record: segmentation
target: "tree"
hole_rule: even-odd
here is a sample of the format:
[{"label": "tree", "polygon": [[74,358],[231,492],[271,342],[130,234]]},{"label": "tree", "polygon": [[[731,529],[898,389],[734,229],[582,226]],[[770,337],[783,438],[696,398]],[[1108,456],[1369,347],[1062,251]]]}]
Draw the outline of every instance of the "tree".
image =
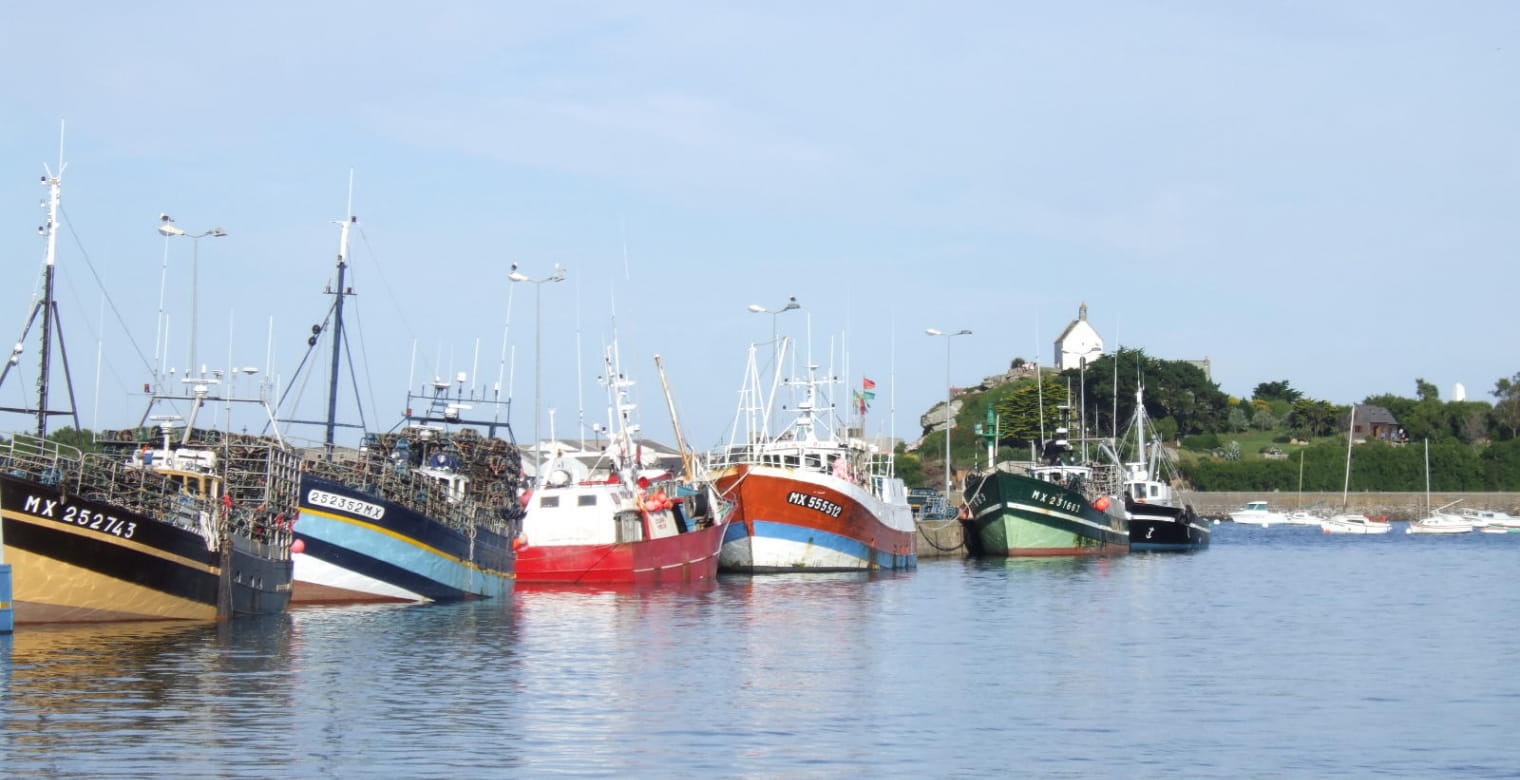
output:
[{"label": "tree", "polygon": [[1337,410],[1329,402],[1304,398],[1295,402],[1287,420],[1289,427],[1303,432],[1310,436],[1324,436],[1334,432],[1337,426]]},{"label": "tree", "polygon": [[894,459],[894,467],[896,476],[902,479],[906,487],[923,487],[926,480],[922,460],[918,455],[905,452],[903,446],[899,444]]},{"label": "tree", "polygon": [[1058,374],[1043,375],[1040,380],[1023,383],[991,405],[999,419],[999,427],[1002,435],[1000,441],[1029,442],[1041,442],[1042,429],[1047,438],[1056,427],[1067,424],[1060,407],[1066,403],[1068,389],[1064,380]]},{"label": "tree", "polygon": [[1252,428],[1264,431],[1270,430],[1278,425],[1278,418],[1266,409],[1258,409],[1251,418],[1250,423]]},{"label": "tree", "polygon": [[1520,438],[1520,371],[1511,378],[1499,378],[1492,393],[1497,400],[1492,413],[1494,422],[1503,429],[1507,429],[1510,439]]},{"label": "tree", "polygon": [[1143,384],[1146,412],[1152,420],[1172,418],[1180,434],[1222,430],[1226,424],[1228,397],[1192,362],[1154,359],[1146,355],[1143,350],[1122,348],[1113,355],[1106,355],[1088,364],[1086,372],[1070,369],[1062,375],[1085,383],[1085,400],[1088,406],[1088,419],[1095,429],[1106,432],[1115,428],[1114,409],[1117,405],[1119,426],[1133,418],[1136,389]]},{"label": "tree", "polygon": [[96,435],[90,430],[78,430],[72,427],[65,427],[48,433],[46,438],[51,441],[78,449],[84,452],[98,452],[101,448],[95,443]]},{"label": "tree", "polygon": [[1417,398],[1421,401],[1439,401],[1439,389],[1432,383],[1428,382],[1422,378],[1416,378]]},{"label": "tree", "polygon": [[1237,433],[1246,431],[1249,427],[1250,421],[1245,411],[1239,406],[1234,406],[1229,411],[1227,421],[1230,431]]},{"label": "tree", "polygon": [[1275,400],[1282,400],[1291,404],[1304,396],[1301,392],[1291,387],[1289,380],[1278,380],[1280,381],[1259,383],[1253,390],[1252,398],[1269,402]]}]

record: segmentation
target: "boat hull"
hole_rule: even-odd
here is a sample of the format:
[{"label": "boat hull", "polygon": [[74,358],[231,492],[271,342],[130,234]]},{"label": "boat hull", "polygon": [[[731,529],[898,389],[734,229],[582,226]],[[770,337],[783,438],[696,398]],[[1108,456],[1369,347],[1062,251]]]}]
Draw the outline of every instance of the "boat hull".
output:
[{"label": "boat hull", "polygon": [[1090,504],[1084,496],[1060,486],[1021,474],[995,472],[969,478],[965,495],[972,517],[962,520],[972,554],[991,557],[1091,556],[1126,554],[1131,548],[1131,535],[1127,520],[1116,503],[1101,510]]},{"label": "boat hull", "polygon": [[277,560],[263,542],[233,535],[226,550],[211,550],[201,534],[120,507],[63,493],[58,487],[8,475],[0,475],[0,511],[3,515],[4,558],[13,570],[15,623],[82,622],[173,619],[210,620],[241,614],[255,615],[282,612],[290,601],[292,568],[290,560]]},{"label": "boat hull", "polygon": [[1360,516],[1337,515],[1324,520],[1321,527],[1323,533],[1332,534],[1367,535],[1377,535],[1389,533],[1392,527],[1386,522],[1376,522]]},{"label": "boat hull", "polygon": [[691,582],[716,578],[718,568],[718,552],[725,528],[720,524],[666,537],[630,542],[603,544],[534,545],[530,537],[527,544],[519,549],[517,563],[518,581],[526,583],[556,583],[563,584],[618,583],[649,584],[673,582]]},{"label": "boat hull", "polygon": [[1135,551],[1185,551],[1207,547],[1211,542],[1212,529],[1187,506],[1180,507],[1138,502],[1126,497],[1125,504],[1130,534],[1130,550]]},{"label": "boat hull", "polygon": [[392,501],[378,498],[334,481],[307,474],[302,476],[299,502],[300,514],[296,527],[294,603],[337,603],[403,601],[457,601],[482,598],[505,598],[512,593],[517,560],[509,536],[478,524],[470,535]]},{"label": "boat hull", "polygon": [[830,475],[784,468],[744,464],[730,467],[716,477],[718,493],[735,502],[734,517],[723,542],[719,566],[724,571],[758,573],[805,570],[820,571],[889,570],[915,568],[917,537],[910,509],[905,500],[899,505],[885,503],[850,481]]}]

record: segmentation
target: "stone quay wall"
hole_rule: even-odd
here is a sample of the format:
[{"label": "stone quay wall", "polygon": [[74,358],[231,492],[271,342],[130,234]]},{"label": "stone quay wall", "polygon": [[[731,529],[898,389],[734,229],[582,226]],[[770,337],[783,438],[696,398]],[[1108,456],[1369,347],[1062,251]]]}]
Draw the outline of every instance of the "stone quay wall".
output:
[{"label": "stone quay wall", "polygon": [[[1301,505],[1297,492],[1259,492],[1206,492],[1182,494],[1182,501],[1192,505],[1199,515],[1224,519],[1229,512],[1244,506],[1249,501],[1267,501],[1271,510],[1290,511],[1302,506],[1314,510],[1340,511],[1342,500],[1341,492],[1304,492]],[[1426,493],[1421,492],[1352,492],[1347,497],[1347,511],[1402,521],[1419,519],[1426,511]],[[1502,492],[1484,493],[1434,492],[1430,494],[1430,505],[1433,509],[1457,501],[1448,511],[1456,511],[1464,508],[1497,510],[1520,515],[1520,493]]]}]

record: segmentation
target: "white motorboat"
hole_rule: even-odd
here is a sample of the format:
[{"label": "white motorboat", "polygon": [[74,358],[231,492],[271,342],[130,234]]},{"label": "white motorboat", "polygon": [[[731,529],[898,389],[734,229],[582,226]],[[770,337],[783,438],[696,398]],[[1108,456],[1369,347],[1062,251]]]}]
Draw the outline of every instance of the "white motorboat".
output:
[{"label": "white motorboat", "polygon": [[1285,513],[1269,510],[1267,501],[1250,501],[1243,507],[1232,511],[1228,513],[1231,520],[1239,524],[1249,524],[1267,527],[1273,524],[1281,524],[1289,521]]},{"label": "white motorboat", "polygon": [[1463,508],[1459,515],[1470,524],[1473,529],[1486,533],[1520,533],[1520,519],[1502,511],[1481,509]]}]

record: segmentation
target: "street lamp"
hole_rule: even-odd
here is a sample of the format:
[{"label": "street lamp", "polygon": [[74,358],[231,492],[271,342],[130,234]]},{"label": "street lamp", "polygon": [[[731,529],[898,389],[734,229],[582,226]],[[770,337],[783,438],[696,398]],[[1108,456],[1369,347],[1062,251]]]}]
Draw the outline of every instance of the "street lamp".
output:
[{"label": "street lamp", "polygon": [[541,288],[544,283],[563,281],[566,277],[565,270],[557,262],[554,267],[554,271],[550,276],[540,279],[534,279],[518,271],[517,263],[513,263],[508,277],[510,281],[532,283],[535,291],[535,349],[534,444],[535,463],[534,470],[534,486],[542,485],[542,477],[541,473],[543,464],[539,426],[541,395]]},{"label": "street lamp", "polygon": [[222,237],[228,234],[220,227],[214,227],[204,232],[191,234],[175,226],[173,218],[161,212],[158,232],[165,237],[185,236],[192,239],[192,293],[189,344],[189,372],[198,372],[197,365],[198,286],[198,239],[205,237]]},{"label": "street lamp", "polygon": [[952,488],[950,454],[950,438],[954,423],[954,416],[951,408],[952,390],[950,374],[951,339],[957,336],[970,335],[972,331],[964,329],[954,332],[947,332],[936,329],[930,328],[925,331],[930,336],[941,336],[946,338],[946,379],[947,391],[945,413],[946,418],[944,467],[945,501],[949,502]]},{"label": "street lamp", "polygon": [[[747,307],[752,313],[766,313],[772,316],[772,329],[773,363],[776,362],[779,348],[777,341],[777,328],[776,317],[788,311],[800,309],[800,305],[795,296],[791,296],[786,304],[776,310],[772,310],[757,304],[752,304]],[[780,368],[778,364],[775,369],[779,372]]]},{"label": "street lamp", "polygon": [[[752,304],[747,307],[750,312],[770,314],[772,321],[772,344],[773,352],[772,361],[777,382],[781,375],[781,367],[779,363],[779,344],[777,334],[777,317],[785,312],[801,308],[795,296],[790,296],[788,302],[783,306],[773,310],[757,304]],[[767,403],[764,424],[765,435],[769,436],[770,416],[771,405]]]}]

